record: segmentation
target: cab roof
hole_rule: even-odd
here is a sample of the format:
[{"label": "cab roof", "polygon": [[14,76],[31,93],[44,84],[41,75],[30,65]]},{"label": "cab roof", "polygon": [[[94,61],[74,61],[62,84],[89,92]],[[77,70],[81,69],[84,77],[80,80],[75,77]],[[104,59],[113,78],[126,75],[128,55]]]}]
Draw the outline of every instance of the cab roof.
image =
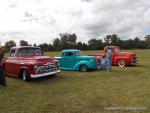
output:
[{"label": "cab roof", "polygon": [[65,50],[61,51],[63,52],[79,52],[81,50],[73,49],[67,49]]},{"label": "cab roof", "polygon": [[107,46],[104,48],[109,48],[107,47],[114,48],[120,48],[117,46]]},{"label": "cab roof", "polygon": [[37,47],[27,46],[17,46],[13,47],[10,49],[15,49],[28,48],[38,48],[39,49],[41,47]]}]

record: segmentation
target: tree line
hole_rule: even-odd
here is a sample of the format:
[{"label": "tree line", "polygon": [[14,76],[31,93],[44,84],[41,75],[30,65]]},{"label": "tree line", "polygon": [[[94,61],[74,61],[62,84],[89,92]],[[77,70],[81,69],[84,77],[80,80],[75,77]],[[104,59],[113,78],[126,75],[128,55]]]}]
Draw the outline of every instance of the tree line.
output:
[{"label": "tree line", "polygon": [[[37,44],[30,45],[27,41],[23,40],[20,40],[19,46],[28,46],[41,47],[42,50],[47,51],[59,51],[65,49],[72,49],[89,50],[103,50],[104,47],[108,45],[115,45],[121,47],[123,49],[150,49],[150,35],[146,35],[142,41],[139,37],[135,37],[134,39],[121,40],[118,36],[117,34],[106,35],[103,39],[104,40],[100,39],[93,38],[88,40],[88,43],[81,42],[77,42],[77,35],[75,34],[71,34],[66,33],[62,34],[59,34],[59,38],[54,39],[52,44],[50,43],[45,43],[37,45]],[[12,40],[6,42],[4,48],[5,46],[5,51],[7,52],[9,51],[11,47],[16,46],[16,42]]]}]

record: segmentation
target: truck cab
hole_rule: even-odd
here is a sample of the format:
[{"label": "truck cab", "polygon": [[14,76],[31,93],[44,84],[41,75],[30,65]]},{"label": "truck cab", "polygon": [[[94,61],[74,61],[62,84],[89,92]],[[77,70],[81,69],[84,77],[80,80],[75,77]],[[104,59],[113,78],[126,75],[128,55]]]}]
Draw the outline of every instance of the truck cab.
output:
[{"label": "truck cab", "polygon": [[19,47],[15,47],[11,48],[10,52],[10,56],[7,58],[3,60],[3,64],[6,75],[14,76],[17,77],[21,78],[25,81],[27,81],[32,78],[36,78],[46,76],[58,74],[60,71],[58,67],[58,62],[51,58],[47,56],[43,56],[41,49],[39,47],[21,46]]},{"label": "truck cab", "polygon": [[97,60],[95,56],[83,56],[81,55],[81,51],[79,50],[73,49],[69,49],[67,50],[63,50],[61,53],[61,57],[53,57],[58,60],[59,60],[60,64],[58,65],[60,65],[60,69],[67,70],[76,70],[80,71],[85,72],[89,70],[97,69]]}]

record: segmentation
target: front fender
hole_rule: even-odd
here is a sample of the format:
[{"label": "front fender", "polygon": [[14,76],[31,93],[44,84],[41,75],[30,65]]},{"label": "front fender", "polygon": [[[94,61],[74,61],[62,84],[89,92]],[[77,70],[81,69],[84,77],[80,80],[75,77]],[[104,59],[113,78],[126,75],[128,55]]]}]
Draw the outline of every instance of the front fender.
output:
[{"label": "front fender", "polygon": [[79,69],[81,65],[85,65],[89,68],[93,68],[93,66],[91,62],[87,61],[81,61],[79,62],[75,65],[73,69],[75,70],[79,70]]},{"label": "front fender", "polygon": [[22,65],[20,68],[19,74],[23,69],[26,69],[28,71],[29,75],[31,74],[35,74],[35,71],[33,70],[31,65]]}]

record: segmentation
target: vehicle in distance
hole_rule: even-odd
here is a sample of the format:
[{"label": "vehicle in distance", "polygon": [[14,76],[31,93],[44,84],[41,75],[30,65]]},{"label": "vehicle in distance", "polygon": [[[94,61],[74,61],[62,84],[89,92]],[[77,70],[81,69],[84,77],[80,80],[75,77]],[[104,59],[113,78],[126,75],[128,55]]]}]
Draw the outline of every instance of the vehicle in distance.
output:
[{"label": "vehicle in distance", "polygon": [[[138,62],[136,54],[132,52],[126,52],[121,50],[120,47],[116,46],[106,46],[104,49],[104,55],[106,56],[108,48],[111,48],[113,53],[112,54],[112,64],[114,65],[118,65],[119,67],[123,67],[127,65],[134,65]],[[101,58],[102,54],[96,54],[94,55],[88,55],[91,56],[96,56],[99,62],[100,62],[100,56]]]}]

